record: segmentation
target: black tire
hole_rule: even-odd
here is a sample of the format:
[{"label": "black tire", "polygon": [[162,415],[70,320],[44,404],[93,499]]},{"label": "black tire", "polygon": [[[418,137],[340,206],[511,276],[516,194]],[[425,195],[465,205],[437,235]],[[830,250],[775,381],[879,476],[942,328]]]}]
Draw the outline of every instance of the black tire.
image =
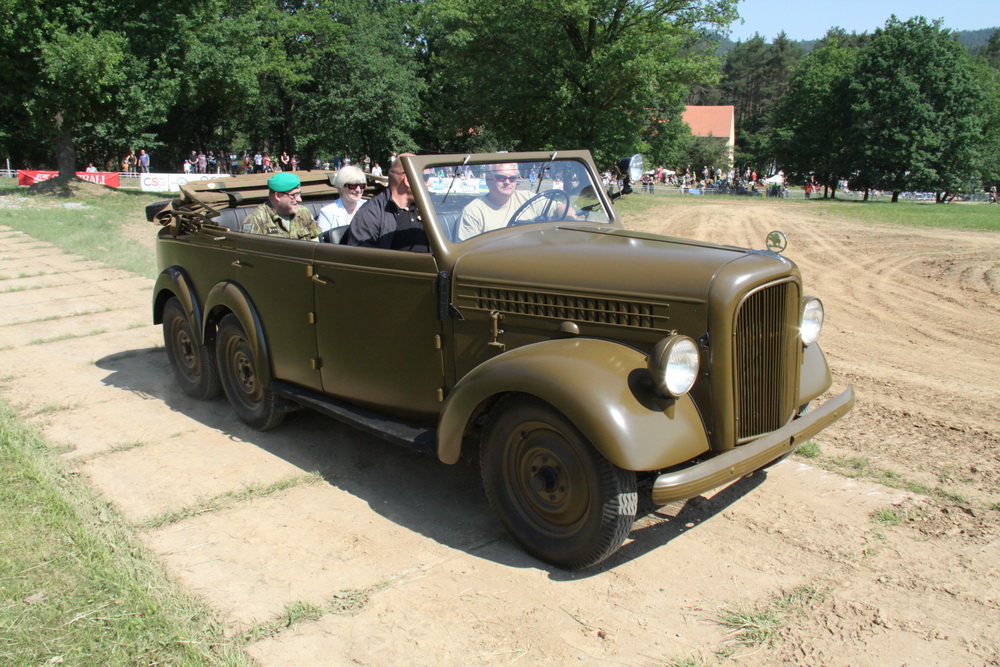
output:
[{"label": "black tire", "polygon": [[200,400],[213,398],[219,394],[221,388],[214,349],[198,343],[189,321],[179,300],[172,296],[165,304],[163,312],[163,329],[164,345],[176,379],[183,391],[193,398]]},{"label": "black tire", "polygon": [[548,404],[534,398],[511,395],[497,405],[487,426],[481,446],[480,467],[487,498],[507,531],[530,554],[542,560],[566,569],[579,569],[596,565],[617,551],[627,536],[635,520],[637,501],[635,473],[618,468],[605,459],[566,418]]},{"label": "black tire", "polygon": [[240,419],[255,429],[263,431],[275,428],[282,422],[286,414],[282,401],[271,389],[261,383],[256,356],[243,327],[236,315],[228,314],[221,320],[217,334],[216,349],[221,384],[229,403]]}]

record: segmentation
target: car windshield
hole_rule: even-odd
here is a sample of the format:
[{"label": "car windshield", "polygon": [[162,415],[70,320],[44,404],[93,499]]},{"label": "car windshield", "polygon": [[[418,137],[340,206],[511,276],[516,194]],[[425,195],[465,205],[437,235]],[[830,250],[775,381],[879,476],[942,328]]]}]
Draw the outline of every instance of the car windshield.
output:
[{"label": "car windshield", "polygon": [[494,231],[520,225],[550,222],[610,222],[610,215],[598,195],[600,184],[594,182],[584,163],[574,159],[540,161],[502,161],[464,165],[460,162],[432,165],[424,171],[424,179],[432,205],[448,239],[457,243]]}]

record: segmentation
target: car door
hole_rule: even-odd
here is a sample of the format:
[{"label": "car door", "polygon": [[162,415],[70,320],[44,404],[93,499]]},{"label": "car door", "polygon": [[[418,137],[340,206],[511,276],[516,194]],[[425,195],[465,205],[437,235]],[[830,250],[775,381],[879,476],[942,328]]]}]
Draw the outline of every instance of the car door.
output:
[{"label": "car door", "polygon": [[432,423],[440,409],[444,381],[441,324],[437,316],[437,264],[431,254],[320,243],[316,250],[314,269],[318,342],[323,392],[347,401],[398,416]]},{"label": "car door", "polygon": [[234,279],[246,290],[260,319],[267,345],[274,378],[287,381],[315,390],[321,390],[321,380],[318,368],[315,319],[313,304],[315,283],[311,280],[313,252],[319,244],[309,241],[287,239],[255,234],[238,234]]}]

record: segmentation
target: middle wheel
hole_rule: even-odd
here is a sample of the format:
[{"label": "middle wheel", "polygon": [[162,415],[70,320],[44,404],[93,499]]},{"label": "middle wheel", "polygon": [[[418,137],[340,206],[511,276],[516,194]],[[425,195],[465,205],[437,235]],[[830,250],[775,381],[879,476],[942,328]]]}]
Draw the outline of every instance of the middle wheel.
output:
[{"label": "middle wheel", "polygon": [[269,430],[279,425],[284,419],[286,412],[282,407],[280,398],[268,387],[261,382],[258,366],[263,360],[256,359],[255,352],[241,323],[235,315],[229,313],[221,320],[217,335],[216,350],[222,387],[230,404],[240,419],[257,430]]}]

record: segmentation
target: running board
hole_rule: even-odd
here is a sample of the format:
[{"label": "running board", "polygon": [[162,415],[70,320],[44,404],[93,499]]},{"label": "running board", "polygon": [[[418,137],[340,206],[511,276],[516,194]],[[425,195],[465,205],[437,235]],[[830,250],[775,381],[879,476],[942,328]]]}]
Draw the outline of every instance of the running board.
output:
[{"label": "running board", "polygon": [[282,381],[272,381],[271,387],[277,394],[302,406],[310,408],[360,430],[377,436],[399,445],[415,450],[432,453],[437,451],[437,435],[436,430],[352,405]]}]

